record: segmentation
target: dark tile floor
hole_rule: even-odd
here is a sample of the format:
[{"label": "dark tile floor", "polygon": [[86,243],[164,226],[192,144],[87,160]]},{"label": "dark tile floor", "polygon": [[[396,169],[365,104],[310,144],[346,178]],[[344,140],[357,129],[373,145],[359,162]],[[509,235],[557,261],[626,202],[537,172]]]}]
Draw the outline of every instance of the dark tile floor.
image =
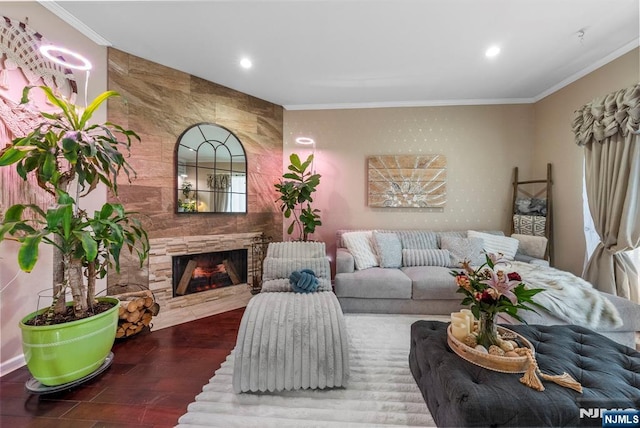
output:
[{"label": "dark tile floor", "polygon": [[48,395],[31,395],[25,389],[25,383],[30,377],[26,366],[0,378],[0,426],[13,428],[28,427],[82,428],[87,427],[172,427],[176,425],[178,418],[186,412],[187,406],[201,390],[234,347],[238,329],[244,308],[155,331],[146,331],[123,341],[117,341],[113,348],[114,362],[104,373],[82,385],[62,392]]}]

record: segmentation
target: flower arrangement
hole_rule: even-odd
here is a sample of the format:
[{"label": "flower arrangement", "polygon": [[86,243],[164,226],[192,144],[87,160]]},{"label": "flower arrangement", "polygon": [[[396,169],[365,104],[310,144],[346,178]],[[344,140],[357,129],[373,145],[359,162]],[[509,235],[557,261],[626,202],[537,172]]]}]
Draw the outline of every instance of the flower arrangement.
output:
[{"label": "flower arrangement", "polygon": [[508,262],[499,254],[486,253],[486,263],[473,270],[468,261],[463,262],[461,271],[455,270],[450,273],[455,277],[455,281],[458,286],[457,292],[465,295],[461,303],[464,306],[469,306],[473,314],[480,322],[477,339],[477,343],[489,349],[491,345],[497,345],[499,341],[495,319],[496,314],[503,312],[522,322],[525,322],[518,314],[518,310],[530,310],[535,311],[534,307],[545,309],[533,300],[534,296],[544,289],[528,289],[517,272],[507,272]]}]

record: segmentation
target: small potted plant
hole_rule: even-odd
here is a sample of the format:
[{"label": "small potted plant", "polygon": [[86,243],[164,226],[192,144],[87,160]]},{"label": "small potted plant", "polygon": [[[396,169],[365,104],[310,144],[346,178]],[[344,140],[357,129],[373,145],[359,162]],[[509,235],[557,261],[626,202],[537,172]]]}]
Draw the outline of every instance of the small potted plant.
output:
[{"label": "small potted plant", "polygon": [[320,218],[320,210],[312,208],[313,194],[320,182],[321,175],[312,172],[308,170],[314,159],[313,153],[302,163],[297,153],[290,154],[290,165],[287,167],[290,172],[283,174],[283,180],[275,184],[275,188],[280,192],[280,196],[275,202],[281,201],[281,209],[287,219],[293,217],[293,219],[287,230],[288,235],[293,234],[296,228],[299,233],[298,241],[308,241],[308,236],[315,232],[316,227],[322,225]]},{"label": "small potted plant", "polygon": [[[41,112],[43,121],[26,136],[17,138],[0,151],[0,167],[15,167],[18,174],[25,181],[30,174],[36,177],[38,185],[52,195],[54,203],[47,209],[31,204],[15,204],[2,213],[0,225],[0,241],[7,239],[19,242],[18,263],[22,270],[29,273],[37,262],[40,243],[54,246],[53,301],[50,307],[25,316],[20,324],[23,336],[23,348],[30,373],[44,385],[55,386],[78,380],[98,369],[109,353],[114,341],[118,317],[118,299],[95,297],[96,278],[104,278],[110,265],[118,271],[120,254],[124,248],[137,255],[141,263],[147,258],[149,247],[147,234],[137,219],[120,204],[106,203],[92,214],[80,207],[79,201],[102,183],[116,196],[118,189],[117,177],[123,172],[129,180],[136,174],[126,160],[132,140],[140,140],[136,133],[113,123],[91,124],[92,115],[107,99],[119,95],[112,91],[105,91],[83,109],[56,95],[47,86],[40,86],[51,104],[60,110],[55,113]],[[25,87],[22,102],[28,102],[28,92],[35,87]],[[65,303],[67,289],[71,293],[73,302]],[[34,279],[34,285],[41,282]]]},{"label": "small potted plant", "polygon": [[191,196],[193,185],[190,181],[184,181],[181,187],[181,189],[184,199],[178,199],[178,204],[179,212],[196,212],[196,205],[195,201],[190,198]]}]

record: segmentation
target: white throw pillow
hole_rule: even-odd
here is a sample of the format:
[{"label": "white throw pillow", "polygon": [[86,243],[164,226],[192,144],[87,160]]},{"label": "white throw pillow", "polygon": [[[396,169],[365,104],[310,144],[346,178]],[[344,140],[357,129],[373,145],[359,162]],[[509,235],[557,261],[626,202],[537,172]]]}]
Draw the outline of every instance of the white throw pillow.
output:
[{"label": "white throw pillow", "polygon": [[352,232],[347,232],[342,235],[342,239],[346,247],[354,257],[356,269],[361,270],[373,267],[379,266],[379,264],[372,241],[373,231],[354,231]]},{"label": "white throw pillow", "polygon": [[467,234],[469,238],[479,238],[483,240],[483,249],[488,253],[502,253],[507,260],[513,260],[518,249],[519,241],[514,238],[469,230]]}]

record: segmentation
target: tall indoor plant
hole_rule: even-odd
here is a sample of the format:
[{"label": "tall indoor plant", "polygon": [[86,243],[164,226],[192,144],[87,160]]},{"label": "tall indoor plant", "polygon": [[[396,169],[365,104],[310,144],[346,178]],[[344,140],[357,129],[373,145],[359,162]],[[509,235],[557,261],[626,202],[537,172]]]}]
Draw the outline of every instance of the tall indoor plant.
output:
[{"label": "tall indoor plant", "polygon": [[321,176],[309,170],[314,158],[312,153],[303,163],[297,154],[294,153],[290,155],[290,165],[287,167],[290,172],[283,174],[283,180],[275,184],[275,188],[280,192],[280,198],[276,201],[281,201],[281,209],[287,219],[293,217],[293,219],[287,230],[288,235],[292,235],[297,227],[299,233],[299,240],[304,241],[308,241],[308,235],[315,232],[315,228],[322,225],[320,218],[320,210],[312,208],[313,194],[319,184]]},{"label": "tall indoor plant", "polygon": [[[55,113],[41,112],[43,121],[26,136],[17,138],[0,151],[0,167],[14,166],[19,176],[25,180],[31,175],[35,177],[38,185],[52,195],[55,202],[46,210],[34,204],[16,204],[5,210],[0,223],[0,240],[9,239],[19,242],[18,263],[22,270],[30,272],[38,261],[40,243],[54,245],[53,301],[51,307],[25,317],[21,325],[24,343],[25,331],[42,324],[49,331],[55,325],[69,323],[95,316],[109,307],[118,307],[116,298],[99,303],[95,296],[96,279],[104,277],[110,265],[119,271],[119,258],[123,247],[138,256],[141,263],[146,259],[149,250],[147,234],[138,220],[117,203],[106,203],[92,214],[81,208],[78,202],[101,183],[117,196],[119,174],[124,173],[129,181],[135,173],[126,159],[133,139],[139,140],[137,133],[112,123],[90,124],[93,114],[107,99],[119,95],[113,91],[105,91],[83,109],[56,95],[49,87],[40,86],[50,103],[60,111]],[[87,369],[71,375],[43,375],[43,384],[56,385],[78,379],[87,374]],[[34,376],[43,367],[32,369],[29,360],[43,344],[39,343],[32,349],[24,349],[28,367]],[[117,324],[117,308],[113,317],[113,336],[107,352],[112,346]],[[22,102],[27,102],[29,92],[35,87],[25,87]],[[65,296],[67,289],[71,292],[73,303],[65,304]],[[90,366],[100,365],[101,361],[93,361]],[[99,327],[110,333],[110,327]]]}]

